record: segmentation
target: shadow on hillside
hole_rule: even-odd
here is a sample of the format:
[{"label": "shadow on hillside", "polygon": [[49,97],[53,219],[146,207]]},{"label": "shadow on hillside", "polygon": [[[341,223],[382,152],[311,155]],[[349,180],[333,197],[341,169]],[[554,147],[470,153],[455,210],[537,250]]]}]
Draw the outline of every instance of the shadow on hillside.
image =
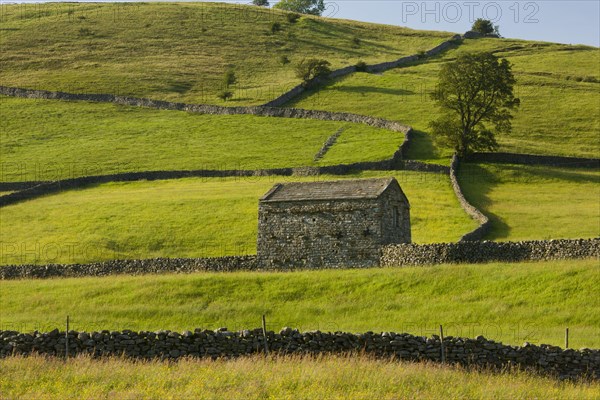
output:
[{"label": "shadow on hillside", "polygon": [[500,183],[497,177],[492,173],[477,164],[464,163],[459,166],[458,175],[459,182],[464,195],[468,202],[477,208],[487,216],[491,223],[491,229],[484,239],[493,240],[500,239],[508,237],[511,229],[501,217],[489,211],[490,206],[493,204],[493,200],[489,197],[490,192]]},{"label": "shadow on hillside", "polygon": [[374,93],[392,95],[412,95],[416,93],[410,90],[386,88],[371,86],[339,86],[331,89],[341,92],[358,93],[364,95],[368,93]]},{"label": "shadow on hillside", "polygon": [[509,181],[528,182],[529,180],[537,182],[542,180],[557,181],[563,181],[571,183],[589,183],[596,184],[600,183],[600,176],[597,174],[590,174],[590,172],[597,172],[597,170],[587,169],[566,169],[567,165],[563,167],[535,166],[498,164],[493,164],[503,169],[503,181]]},{"label": "shadow on hillside", "polygon": [[166,91],[171,92],[182,94],[185,94],[195,85],[191,82],[173,81],[168,83],[165,89]]},{"label": "shadow on hillside", "polygon": [[439,158],[440,154],[434,143],[433,139],[430,135],[425,132],[417,130],[412,130],[412,141],[408,147],[408,151],[407,158],[414,160],[428,160],[435,159]]}]

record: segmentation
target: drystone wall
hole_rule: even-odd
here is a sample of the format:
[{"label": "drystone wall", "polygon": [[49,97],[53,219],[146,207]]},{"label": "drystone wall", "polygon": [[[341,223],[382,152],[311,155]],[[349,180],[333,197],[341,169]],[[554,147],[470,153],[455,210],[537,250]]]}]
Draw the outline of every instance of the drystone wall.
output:
[{"label": "drystone wall", "polygon": [[78,277],[95,276],[95,277],[119,274],[135,275],[172,273],[215,272],[248,271],[253,271],[258,269],[256,257],[252,255],[246,256],[232,256],[209,258],[163,258],[139,260],[115,260],[85,264],[58,264],[36,265],[10,265],[0,266],[0,280],[23,279],[38,279],[58,277]]},{"label": "drystone wall", "polygon": [[[379,265],[389,267],[428,265],[451,263],[473,263],[539,261],[570,259],[600,258],[600,238],[592,239],[569,239],[511,242],[474,241],[468,242],[429,244],[401,244],[381,246],[379,250],[381,257],[378,262],[368,262],[373,266]],[[118,274],[136,275],[168,273],[218,272],[280,270],[288,270],[292,268],[263,268],[258,262],[255,255],[212,258],[169,258],[137,260],[116,260],[83,264],[13,265],[0,266],[0,280],[25,279],[40,279],[62,277],[104,276]],[[345,268],[366,267],[368,263],[359,263],[354,266],[347,264],[336,265],[332,268]],[[299,264],[293,269],[300,269]]]},{"label": "drystone wall", "polygon": [[[391,158],[379,161],[312,167],[297,167],[249,170],[198,170],[176,171],[149,171],[90,176],[47,182],[18,182],[26,188],[0,197],[0,207],[6,206],[45,195],[96,184],[112,182],[128,182],[144,180],[159,180],[178,179],[190,177],[233,177],[278,176],[312,176],[324,174],[339,175],[344,175],[352,172],[368,170],[387,170],[402,169],[432,172],[444,172],[428,164],[402,161],[400,157],[401,153],[398,149]],[[0,190],[11,190],[12,182],[8,182],[5,187],[5,183],[0,183]]]},{"label": "drystone wall", "polygon": [[381,266],[404,266],[427,265],[450,263],[477,263],[500,262],[542,261],[593,258],[600,259],[600,238],[592,239],[566,239],[510,242],[476,241],[469,241],[454,243],[416,244],[403,244],[384,246],[382,249]]},{"label": "drystone wall", "polygon": [[466,161],[482,163],[499,163],[512,164],[535,165],[575,168],[600,168],[600,159],[571,157],[535,155],[530,154],[508,153],[498,152],[496,153],[475,153],[467,157]]},{"label": "drystone wall", "polygon": [[479,223],[479,226],[472,231],[462,236],[459,241],[477,241],[482,239],[486,235],[490,228],[491,224],[487,216],[486,216],[468,202],[464,196],[460,187],[457,176],[457,171],[459,164],[459,160],[456,154],[454,154],[452,160],[450,170],[450,178],[452,187],[461,206],[470,217]]},{"label": "drystone wall", "polygon": [[[417,61],[423,57],[430,57],[438,54],[450,48],[458,43],[462,39],[462,35],[455,35],[454,37],[429,50],[424,52],[422,56],[416,55],[406,56],[394,61],[365,66],[368,73],[379,73]],[[281,107],[306,91],[306,87],[301,84],[294,87],[277,98],[264,104],[264,106],[271,107]],[[327,79],[334,79],[348,75],[357,71],[356,66],[348,66],[343,68],[338,69],[331,72],[326,79],[322,79],[318,78],[314,79],[309,83],[308,87],[313,87],[317,85],[325,83]]]},{"label": "drystone wall", "polygon": [[181,333],[166,330],[157,332],[124,330],[118,331],[81,332],[77,331],[61,332],[57,329],[50,332],[21,333],[14,331],[0,331],[0,357],[37,354],[65,357],[68,337],[68,356],[83,354],[95,357],[118,356],[146,359],[176,360],[185,357],[231,358],[265,352],[264,344],[266,339],[268,351],[272,354],[292,354],[305,355],[350,353],[412,361],[442,361],[442,343],[444,359],[446,363],[497,369],[508,367],[518,367],[543,373],[563,379],[600,379],[600,349],[565,349],[543,344],[539,346],[527,343],[523,346],[509,346],[480,336],[474,339],[447,336],[442,341],[438,336],[424,337],[392,332],[354,334],[343,332],[301,332],[287,327],[277,333],[260,329],[243,330],[234,332],[222,328],[214,331],[198,329]]},{"label": "drystone wall", "polygon": [[370,267],[379,265],[381,243],[383,235],[381,223],[383,210],[379,198],[370,200],[348,200],[288,202],[259,202],[258,255],[258,263],[267,269],[322,268],[334,268],[338,266],[357,267]]},{"label": "drystone wall", "polygon": [[192,113],[216,115],[252,115],[270,117],[309,119],[328,121],[340,121],[364,124],[370,126],[389,130],[406,134],[412,128],[397,121],[392,121],[381,118],[342,112],[332,112],[317,110],[310,110],[294,108],[284,108],[260,106],[247,106],[229,107],[200,104],[190,104],[123,96],[119,96],[108,94],[76,94],[0,86],[0,95],[15,97],[35,99],[45,99],[71,101],[107,102],[121,105],[142,107],[158,109],[184,111]]}]

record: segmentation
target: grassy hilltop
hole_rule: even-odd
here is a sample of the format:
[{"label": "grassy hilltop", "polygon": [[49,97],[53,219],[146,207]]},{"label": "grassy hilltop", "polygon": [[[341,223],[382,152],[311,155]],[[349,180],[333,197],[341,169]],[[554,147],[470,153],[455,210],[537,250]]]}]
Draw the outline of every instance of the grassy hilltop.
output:
[{"label": "grassy hilltop", "polygon": [[[334,68],[355,64],[360,60],[371,63],[392,60],[431,48],[451,37],[451,33],[419,31],[398,27],[314,17],[305,15],[294,23],[287,22],[286,12],[260,7],[219,3],[74,3],[48,3],[41,5],[3,5],[3,12],[0,16],[3,28],[0,38],[0,85],[83,93],[108,93],[194,103],[224,103],[215,96],[223,87],[222,81],[225,70],[233,69],[238,77],[233,104],[259,104],[267,102],[299,83],[292,67],[304,58],[316,57],[328,59]],[[282,30],[272,33],[273,23],[279,23]],[[282,55],[290,60],[289,64],[281,63]]]}]

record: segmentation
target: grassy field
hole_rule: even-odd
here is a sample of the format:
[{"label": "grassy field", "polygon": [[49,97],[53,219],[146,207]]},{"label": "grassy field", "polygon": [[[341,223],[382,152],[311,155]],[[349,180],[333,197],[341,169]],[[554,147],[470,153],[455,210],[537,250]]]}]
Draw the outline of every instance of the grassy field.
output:
[{"label": "grassy field", "polygon": [[488,239],[499,240],[543,239],[596,237],[600,236],[600,171],[576,169],[533,166],[489,164],[462,164],[459,170],[459,180],[467,199],[486,214],[492,220],[492,228],[488,235]]},{"label": "grassy field", "polygon": [[[222,78],[226,70],[233,69],[239,79],[234,88],[233,104],[260,104],[273,99],[299,82],[294,73],[294,66],[307,56],[328,59],[334,68],[356,64],[360,59],[370,63],[392,60],[432,48],[453,35],[445,32],[418,31],[405,28],[309,16],[303,16],[295,23],[287,23],[286,12],[237,4],[211,3],[156,3],[68,4],[39,4],[3,5],[0,17],[3,27],[0,43],[0,84],[39,89],[92,93],[112,93],[186,102],[223,103],[215,95],[223,89]],[[273,23],[280,23],[280,31],[272,33]],[[287,65],[280,61],[284,55],[291,61]]]},{"label": "grassy field", "polygon": [[439,324],[443,324],[445,335],[469,337],[480,335],[519,346],[525,341],[564,346],[564,328],[570,327],[570,346],[600,348],[600,298],[591,295],[600,284],[598,261],[592,259],[556,262],[472,264],[425,267],[330,270],[281,273],[200,273],[188,275],[151,275],[134,277],[122,276],[37,280],[0,281],[1,316],[0,326],[20,331],[44,331],[64,326],[65,315],[70,315],[72,329],[89,331],[107,329],[159,330],[166,329],[181,331],[186,329],[227,327],[232,330],[260,327],[262,313],[267,315],[268,329],[278,330],[285,326],[308,330],[363,332],[395,331],[427,336],[439,332]]},{"label": "grassy field", "polygon": [[192,257],[252,254],[256,252],[257,218],[258,199],[276,182],[303,180],[396,176],[411,203],[411,217],[413,241],[419,242],[454,241],[477,225],[461,210],[446,175],[401,171],[369,172],[339,177],[327,176],[307,178],[289,177],[209,178],[191,178],[179,180],[125,183],[114,183],[56,194],[2,208],[2,222],[0,229],[3,245],[0,264],[63,262],[69,263],[111,259],[164,257]]},{"label": "grassy field", "polygon": [[429,121],[435,118],[435,105],[428,95],[435,87],[440,66],[444,63],[453,60],[458,53],[469,51],[493,51],[496,55],[506,58],[514,64],[513,70],[517,79],[516,94],[521,100],[521,107],[515,114],[512,134],[498,137],[502,151],[525,153],[566,155],[589,157],[600,157],[600,143],[597,138],[600,127],[599,115],[600,93],[598,89],[600,52],[597,48],[522,41],[518,40],[479,39],[465,41],[460,46],[437,57],[409,67],[389,71],[383,74],[357,73],[333,82],[318,92],[309,93],[289,105],[299,107],[363,113],[398,120],[411,125],[418,131],[416,146],[412,150],[411,158],[447,163],[450,152],[444,149],[438,149],[427,134]]},{"label": "grassy field", "polygon": [[150,362],[138,362],[120,359],[97,360],[81,357],[66,363],[59,359],[45,359],[40,357],[0,359],[4,379],[0,383],[0,394],[9,398],[63,399],[80,398],[108,399],[116,397],[123,399],[145,398],[160,399],[196,398],[201,399],[244,398],[311,399],[412,399],[416,398],[439,399],[529,399],[533,398],[587,400],[596,399],[600,388],[598,382],[579,385],[521,372],[504,373],[500,374],[420,363],[406,363],[340,356],[314,358],[287,357],[271,359],[252,357],[226,361],[188,360],[171,363],[154,361]]},{"label": "grassy field", "polygon": [[[404,134],[357,124],[341,122],[265,117],[246,115],[201,115],[178,111],[156,110],[107,104],[11,98],[4,97],[0,102],[0,153],[2,157],[1,181],[54,180],[81,176],[152,170],[228,169],[251,169],[321,165],[385,159],[390,158],[404,140]],[[336,145],[317,164],[312,160],[327,138],[339,129],[344,129]]]}]

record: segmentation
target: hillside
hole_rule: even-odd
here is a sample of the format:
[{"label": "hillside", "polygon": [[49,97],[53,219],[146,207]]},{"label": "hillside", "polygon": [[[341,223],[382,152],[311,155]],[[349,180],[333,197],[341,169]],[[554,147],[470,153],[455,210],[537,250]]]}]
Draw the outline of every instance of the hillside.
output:
[{"label": "hillside", "polygon": [[[356,123],[302,119],[274,118],[246,115],[202,115],[170,110],[158,110],[101,103],[12,98],[0,96],[0,107],[3,117],[0,121],[0,153],[7,166],[1,170],[0,181],[41,181],[139,171],[213,169],[225,170],[258,169],[326,165],[390,159],[405,139],[402,133],[379,129]],[[327,138],[339,130],[341,134],[336,145],[318,161],[313,160]]]},{"label": "hillside", "polygon": [[[239,80],[234,89],[233,104],[262,104],[299,83],[294,73],[294,65],[304,58],[326,58],[334,68],[355,64],[360,60],[371,63],[391,60],[431,48],[450,37],[451,33],[418,31],[398,27],[304,16],[294,23],[288,23],[285,12],[252,6],[218,3],[49,3],[42,5],[3,5],[0,66],[0,85],[81,93],[108,93],[194,103],[224,103],[215,96],[223,87],[223,75],[228,68],[234,70]],[[282,30],[272,33],[273,23],[279,23]],[[282,64],[281,56],[286,56],[291,63]]]},{"label": "hillside", "polygon": [[583,46],[575,46],[507,39],[477,39],[465,41],[454,49],[409,67],[391,70],[381,75],[377,74],[358,73],[337,80],[316,92],[307,94],[288,105],[296,107],[342,111],[373,115],[403,121],[419,131],[419,143],[413,149],[411,158],[447,163],[450,152],[436,147],[428,134],[428,123],[435,118],[436,108],[429,95],[434,89],[441,64],[454,60],[459,52],[474,51],[490,51],[501,57],[506,57],[512,64],[517,82],[515,93],[521,100],[521,106],[515,114],[512,133],[498,138],[502,151],[600,158],[600,142],[598,138],[600,130],[600,69],[600,49]]},{"label": "hillside", "polygon": [[[596,169],[460,162],[454,192],[449,171],[451,151],[437,147],[427,125],[438,113],[430,98],[440,67],[466,51],[491,51],[512,61],[522,106],[515,116],[513,133],[499,138],[501,151],[600,158],[600,49],[511,39],[459,40],[440,53],[382,73],[355,73],[330,81],[281,107],[225,108],[267,103],[300,83],[293,68],[304,58],[325,58],[333,68],[385,62],[426,51],[451,38],[453,34],[302,15],[295,23],[284,12],[255,6],[217,3],[157,3],[59,3],[0,5],[0,86],[81,93],[102,93],[213,106],[169,105],[158,102],[68,98],[21,91],[21,97],[0,96],[0,197],[25,186],[31,197],[8,196],[0,201],[0,269],[12,264],[87,263],[106,260],[226,256],[256,254],[258,199],[278,182],[395,176],[410,202],[412,240],[416,243],[454,242],[478,226],[459,202],[460,186],[467,200],[490,218],[489,241],[600,237],[600,171]],[[266,271],[0,280],[0,330],[47,332],[62,327],[68,314],[72,330],[132,330],[254,329],[266,314],[267,329],[278,330],[285,326],[307,330],[362,332],[396,331],[431,337],[443,323],[445,336],[484,337],[514,345],[526,342],[564,346],[565,327],[570,329],[570,348],[600,348],[599,260],[575,260],[357,269],[336,269],[287,272]],[[361,356],[255,357],[226,360],[137,361],[124,359],[9,357],[0,360],[0,397],[55,398],[299,398],[598,398],[598,383],[565,382],[509,368],[501,371],[471,370],[456,366],[376,360]],[[60,179],[147,171],[228,170],[227,177],[191,177],[190,172],[157,175],[139,174],[134,182],[78,180],[72,187]],[[397,151],[393,166],[407,170],[354,170],[343,175],[312,175],[316,169],[290,169],[387,160]],[[234,97],[226,102],[216,96],[225,89],[223,79],[226,70],[235,71]],[[313,110],[356,113],[363,116],[334,116]],[[267,168],[289,168],[279,176],[264,174]],[[330,147],[321,159],[314,159],[326,142]],[[251,176],[240,176],[235,170],[253,170]],[[285,235],[308,242],[294,231]],[[3,93],[16,96],[15,90],[3,88]],[[29,188],[37,181],[55,181]],[[338,166],[332,174],[348,171]]]}]

